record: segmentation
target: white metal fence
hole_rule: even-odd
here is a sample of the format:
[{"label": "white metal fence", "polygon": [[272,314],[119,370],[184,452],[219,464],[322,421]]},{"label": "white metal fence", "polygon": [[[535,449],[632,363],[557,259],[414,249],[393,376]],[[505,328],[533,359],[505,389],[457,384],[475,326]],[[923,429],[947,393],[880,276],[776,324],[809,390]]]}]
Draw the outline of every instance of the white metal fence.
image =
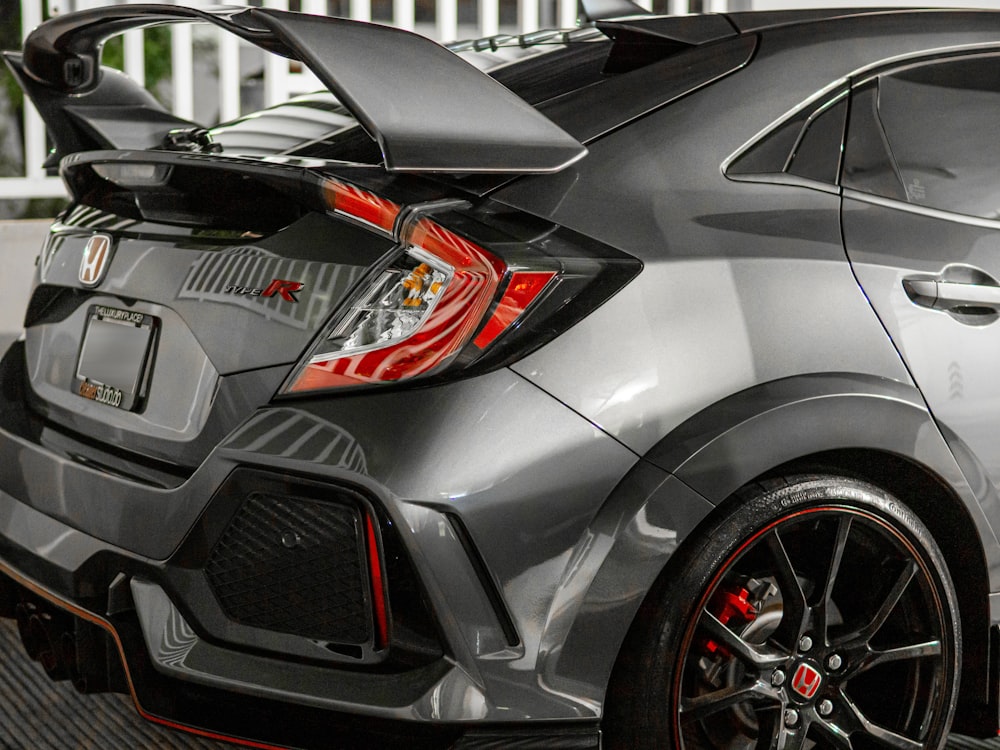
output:
[{"label": "white metal fence", "polygon": [[[490,36],[499,33],[523,33],[546,27],[573,27],[577,20],[577,0],[229,0],[229,2],[379,21],[424,34],[439,41]],[[198,99],[212,102],[212,116],[223,122],[241,115],[241,85],[247,78],[248,45],[232,35],[216,28],[180,24],[169,27],[171,71],[168,90],[162,94],[176,115],[201,122]],[[65,194],[59,179],[46,177],[42,165],[46,156],[46,138],[43,122],[28,102],[23,117],[23,137],[17,144],[6,143],[6,151],[15,151],[14,161],[22,166],[20,176],[0,177],[0,201],[36,197],[60,197]],[[659,13],[718,12],[737,10],[800,7],[860,6],[865,0],[635,0],[639,5]],[[270,105],[317,86],[308,73],[296,72],[284,58],[266,54],[262,66],[260,105]],[[5,3],[20,1],[22,38],[46,17],[81,9],[143,0],[0,0]],[[144,31],[134,31],[124,34],[124,69],[133,79],[146,83]],[[932,0],[931,5],[973,5],[1000,6],[1000,0]],[[866,4],[882,6],[916,4],[919,0],[871,0]],[[220,0],[179,0],[176,4],[193,6],[215,4]]]}]

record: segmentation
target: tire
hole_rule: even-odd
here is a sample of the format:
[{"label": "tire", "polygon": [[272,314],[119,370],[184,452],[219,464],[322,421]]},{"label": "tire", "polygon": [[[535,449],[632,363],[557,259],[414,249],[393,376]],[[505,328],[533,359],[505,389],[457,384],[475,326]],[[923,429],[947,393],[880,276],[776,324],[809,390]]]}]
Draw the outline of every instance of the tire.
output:
[{"label": "tire", "polygon": [[898,499],[865,482],[831,476],[799,476],[752,486],[721,505],[713,522],[697,532],[678,551],[647,598],[624,645],[610,685],[604,723],[605,747],[621,750],[668,748],[675,750],[811,750],[932,749],[944,745],[957,697],[961,648],[957,599],[946,564],[928,529]]}]

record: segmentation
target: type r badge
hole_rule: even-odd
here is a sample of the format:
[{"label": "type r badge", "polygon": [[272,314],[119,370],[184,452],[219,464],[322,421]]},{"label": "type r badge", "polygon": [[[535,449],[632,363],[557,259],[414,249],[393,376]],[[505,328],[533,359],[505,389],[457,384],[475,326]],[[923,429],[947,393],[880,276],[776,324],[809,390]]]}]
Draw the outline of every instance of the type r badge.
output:
[{"label": "type r badge", "polygon": [[285,301],[295,303],[299,301],[296,293],[301,291],[305,285],[300,282],[274,278],[266,288],[260,287],[233,285],[228,285],[223,289],[223,293],[243,296],[262,297],[269,298],[278,295]]},{"label": "type r badge", "polygon": [[113,252],[112,238],[105,234],[96,234],[88,240],[84,250],[79,271],[79,280],[85,287],[96,287],[102,282],[110,265]]}]

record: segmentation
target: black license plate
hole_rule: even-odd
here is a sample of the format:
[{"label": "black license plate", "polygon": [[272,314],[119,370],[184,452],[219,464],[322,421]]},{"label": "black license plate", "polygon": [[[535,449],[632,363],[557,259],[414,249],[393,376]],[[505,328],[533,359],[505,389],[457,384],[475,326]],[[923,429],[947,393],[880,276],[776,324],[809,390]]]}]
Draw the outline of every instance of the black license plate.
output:
[{"label": "black license plate", "polygon": [[157,318],[143,313],[99,305],[92,305],[89,310],[74,383],[74,390],[85,398],[119,409],[134,411],[141,407],[146,394],[155,336],[159,323]]}]

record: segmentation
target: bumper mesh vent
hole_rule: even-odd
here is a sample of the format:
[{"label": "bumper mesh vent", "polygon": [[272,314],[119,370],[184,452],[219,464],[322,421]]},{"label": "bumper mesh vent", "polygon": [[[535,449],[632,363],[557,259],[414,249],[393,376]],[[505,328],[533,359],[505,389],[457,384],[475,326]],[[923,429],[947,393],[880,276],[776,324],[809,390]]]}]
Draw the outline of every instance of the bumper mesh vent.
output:
[{"label": "bumper mesh vent", "polygon": [[326,641],[349,644],[364,644],[372,639],[372,630],[361,515],[356,506],[255,492],[249,495],[213,549],[205,569],[210,584],[227,616],[241,624]]}]

